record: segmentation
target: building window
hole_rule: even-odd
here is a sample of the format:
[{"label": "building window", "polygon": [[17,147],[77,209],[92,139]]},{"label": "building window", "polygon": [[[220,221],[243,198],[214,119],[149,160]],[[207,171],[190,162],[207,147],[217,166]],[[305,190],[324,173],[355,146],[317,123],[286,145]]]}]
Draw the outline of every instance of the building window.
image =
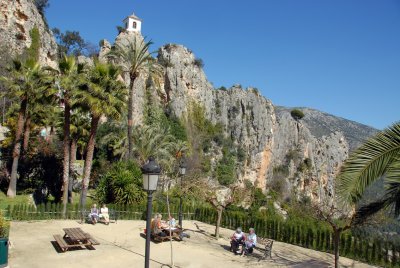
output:
[{"label": "building window", "polygon": [[128,22],[126,22],[125,25],[126,29],[128,29]]},{"label": "building window", "polygon": [[132,26],[135,30],[137,26],[137,24],[138,23],[134,22],[133,21]]}]

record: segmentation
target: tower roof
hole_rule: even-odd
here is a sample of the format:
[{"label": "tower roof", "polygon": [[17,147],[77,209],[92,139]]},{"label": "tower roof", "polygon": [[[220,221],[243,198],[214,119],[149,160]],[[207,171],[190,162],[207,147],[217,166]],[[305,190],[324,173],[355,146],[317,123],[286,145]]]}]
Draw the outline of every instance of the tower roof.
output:
[{"label": "tower roof", "polygon": [[130,18],[141,21],[143,21],[133,13],[132,14],[124,19],[124,21]]}]

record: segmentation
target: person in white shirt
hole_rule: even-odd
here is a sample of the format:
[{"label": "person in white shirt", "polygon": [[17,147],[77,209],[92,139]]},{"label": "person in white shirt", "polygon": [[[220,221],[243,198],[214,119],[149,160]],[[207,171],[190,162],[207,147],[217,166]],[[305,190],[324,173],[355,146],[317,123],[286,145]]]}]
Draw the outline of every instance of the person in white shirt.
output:
[{"label": "person in white shirt", "polygon": [[256,246],[257,240],[257,236],[256,236],[254,228],[250,228],[249,230],[249,234],[246,238],[244,245],[244,250],[242,250],[242,257],[245,253],[248,254],[253,252],[253,248]]},{"label": "person in white shirt", "polygon": [[242,231],[241,227],[238,227],[233,235],[232,234],[231,241],[231,250],[236,254],[242,253],[239,250],[239,246],[242,245],[242,252],[243,250],[243,243],[246,239],[245,235]]},{"label": "person in white shirt", "polygon": [[103,204],[100,210],[100,214],[99,217],[103,219],[104,219],[105,224],[108,225],[109,223],[109,213],[108,209],[105,204]]}]

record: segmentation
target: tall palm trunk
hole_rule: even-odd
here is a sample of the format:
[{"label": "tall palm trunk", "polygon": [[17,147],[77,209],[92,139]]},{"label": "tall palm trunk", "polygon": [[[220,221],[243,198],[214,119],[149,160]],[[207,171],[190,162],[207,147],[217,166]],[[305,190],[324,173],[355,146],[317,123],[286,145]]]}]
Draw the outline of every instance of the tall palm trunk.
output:
[{"label": "tall palm trunk", "polygon": [[50,131],[48,139],[48,143],[51,144],[53,143],[53,138],[55,134],[55,127],[53,125],[50,127]]},{"label": "tall palm trunk", "polygon": [[16,194],[17,178],[18,163],[20,155],[21,145],[21,139],[23,131],[24,125],[24,117],[26,112],[27,104],[27,100],[26,98],[22,100],[18,115],[17,129],[16,131],[15,142],[12,155],[13,159],[11,174],[9,186],[7,193],[8,198],[9,197],[14,198]]},{"label": "tall palm trunk", "polygon": [[69,103],[67,99],[65,99],[64,122],[64,128],[63,130],[64,134],[63,145],[63,206],[62,215],[64,219],[66,215],[66,214],[68,199],[68,190],[69,180],[70,158],[70,108]]},{"label": "tall palm trunk", "polygon": [[82,185],[82,189],[80,201],[81,209],[85,208],[88,186],[91,172],[93,156],[94,152],[95,144],[95,138],[100,117],[98,116],[93,116],[92,114],[91,126],[89,138],[87,145],[85,162],[84,165],[84,173]]},{"label": "tall palm trunk", "polygon": [[23,152],[25,155],[28,149],[29,141],[31,129],[31,116],[29,115],[27,115],[25,122],[24,136],[23,143]]},{"label": "tall palm trunk", "polygon": [[134,89],[134,83],[137,77],[136,74],[134,74],[130,76],[130,84],[128,100],[128,159],[133,159],[133,109]]},{"label": "tall palm trunk", "polygon": [[70,154],[70,160],[69,175],[68,194],[68,203],[72,203],[72,199],[73,181],[73,175],[75,171],[74,168],[74,164],[76,160],[77,148],[77,139],[73,138],[71,141]]}]

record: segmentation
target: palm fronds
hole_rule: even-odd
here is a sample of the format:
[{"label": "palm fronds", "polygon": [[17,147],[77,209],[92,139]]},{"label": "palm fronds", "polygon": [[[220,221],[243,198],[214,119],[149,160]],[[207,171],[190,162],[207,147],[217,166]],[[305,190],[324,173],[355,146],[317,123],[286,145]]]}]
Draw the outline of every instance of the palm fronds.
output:
[{"label": "palm fronds", "polygon": [[398,165],[400,153],[400,122],[398,122],[374,136],[354,152],[345,163],[339,176],[338,187],[338,192],[344,201],[354,203],[359,201],[366,187],[379,178],[383,176],[391,180],[398,180],[400,176],[400,169]]}]

